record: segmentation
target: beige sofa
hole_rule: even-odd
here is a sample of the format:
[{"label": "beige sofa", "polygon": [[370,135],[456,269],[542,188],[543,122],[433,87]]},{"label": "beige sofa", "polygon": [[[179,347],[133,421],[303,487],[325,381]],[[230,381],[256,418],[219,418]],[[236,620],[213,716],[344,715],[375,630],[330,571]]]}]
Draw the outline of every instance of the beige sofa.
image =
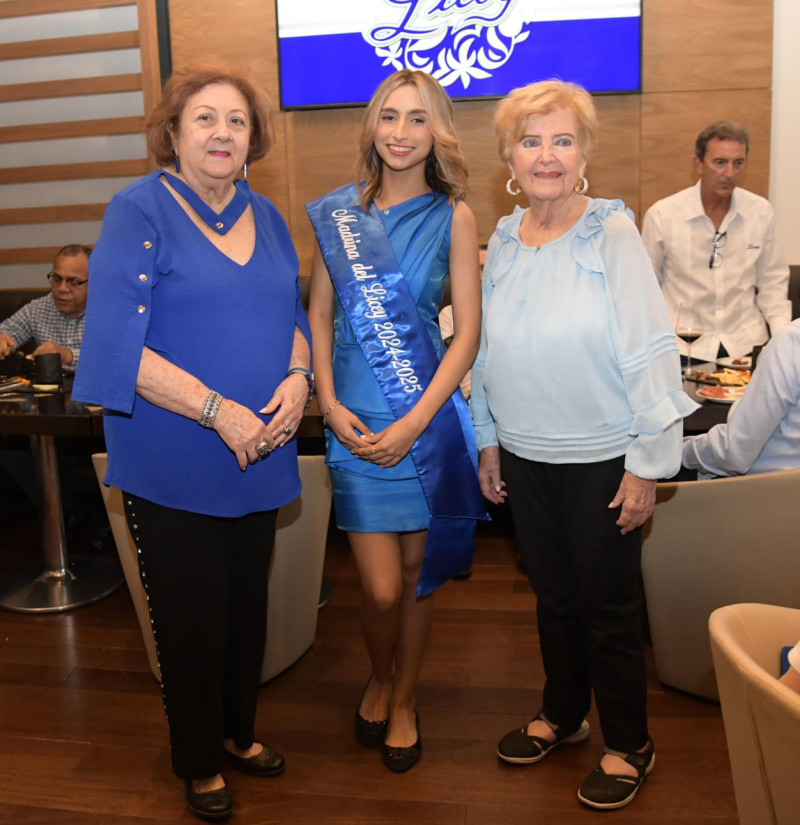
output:
[{"label": "beige sofa", "polygon": [[763,604],[734,604],[715,610],[710,617],[709,628],[731,766],[740,825],[796,825],[800,820],[800,696],[779,682],[779,652],[783,646],[795,644],[800,637],[800,610]]},{"label": "beige sofa", "polygon": [[650,522],[645,526],[642,565],[647,607],[657,676],[665,684],[711,700],[718,697],[708,637],[708,619],[713,610],[724,605],[745,602],[759,602],[800,608],[800,469],[709,481],[659,483],[656,508]]},{"label": "beige sofa", "polygon": [[[282,508],[278,516],[275,545],[270,571],[266,649],[261,674],[262,682],[274,677],[299,659],[312,643],[315,635],[331,499],[330,482],[323,455],[299,456],[299,469],[304,492],[293,503]],[[160,680],[160,673],[145,592],[140,580],[135,548],[125,519],[120,490],[101,484],[107,469],[107,453],[92,456],[113,534],[144,641],[150,668],[155,678]]]}]

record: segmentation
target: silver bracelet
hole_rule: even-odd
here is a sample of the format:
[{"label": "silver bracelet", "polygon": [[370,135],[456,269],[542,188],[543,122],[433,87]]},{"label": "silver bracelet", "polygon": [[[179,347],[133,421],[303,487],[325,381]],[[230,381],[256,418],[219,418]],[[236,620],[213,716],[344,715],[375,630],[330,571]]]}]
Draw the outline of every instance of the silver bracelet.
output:
[{"label": "silver bracelet", "polygon": [[216,416],[224,398],[217,392],[210,390],[207,395],[197,422],[204,428],[213,429]]}]

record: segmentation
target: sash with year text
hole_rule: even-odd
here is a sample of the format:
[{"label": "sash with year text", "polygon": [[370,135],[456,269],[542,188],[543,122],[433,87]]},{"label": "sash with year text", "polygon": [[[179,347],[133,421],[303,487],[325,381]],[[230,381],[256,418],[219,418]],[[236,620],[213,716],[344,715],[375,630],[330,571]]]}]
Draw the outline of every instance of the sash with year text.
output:
[{"label": "sash with year text", "polygon": [[[439,364],[438,357],[374,205],[368,214],[359,206],[357,189],[352,183],[305,205],[334,286],[360,346],[397,420],[411,410],[430,382]],[[488,519],[478,482],[476,443],[468,409],[458,389],[442,406],[410,451],[431,516],[417,594],[423,596],[469,567],[473,556],[475,521]]]}]

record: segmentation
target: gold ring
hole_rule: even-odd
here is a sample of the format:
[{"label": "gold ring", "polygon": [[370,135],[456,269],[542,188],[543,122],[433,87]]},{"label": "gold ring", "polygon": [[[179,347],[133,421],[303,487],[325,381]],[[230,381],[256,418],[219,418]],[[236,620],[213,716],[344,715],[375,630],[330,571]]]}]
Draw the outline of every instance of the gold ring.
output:
[{"label": "gold ring", "polygon": [[373,456],[376,452],[376,450],[373,445],[371,453]]}]

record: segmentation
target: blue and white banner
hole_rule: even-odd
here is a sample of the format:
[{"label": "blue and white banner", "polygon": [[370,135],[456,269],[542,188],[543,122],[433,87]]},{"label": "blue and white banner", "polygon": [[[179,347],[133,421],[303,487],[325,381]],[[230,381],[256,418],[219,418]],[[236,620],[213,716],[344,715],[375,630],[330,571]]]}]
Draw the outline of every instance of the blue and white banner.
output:
[{"label": "blue and white banner", "polygon": [[513,88],[551,77],[577,82],[593,92],[624,92],[640,90],[641,62],[641,0],[277,0],[281,101],[285,108],[360,104],[367,102],[382,79],[400,68],[419,69],[434,75],[453,98],[502,97]]}]

